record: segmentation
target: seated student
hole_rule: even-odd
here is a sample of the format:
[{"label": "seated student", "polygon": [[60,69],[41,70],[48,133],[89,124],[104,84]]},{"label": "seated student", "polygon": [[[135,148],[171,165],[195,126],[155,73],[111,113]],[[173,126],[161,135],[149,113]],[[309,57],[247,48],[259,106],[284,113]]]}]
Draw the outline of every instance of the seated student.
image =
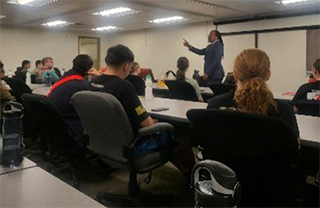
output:
[{"label": "seated student", "polygon": [[[4,65],[1,60],[0,63],[0,107],[6,102],[14,99],[14,98],[10,93],[10,88],[4,80],[5,76]],[[2,110],[3,109],[0,109],[0,115]]]},{"label": "seated student", "polygon": [[43,82],[44,82],[47,76],[49,76],[53,84],[61,77],[61,73],[59,69],[54,67],[54,63],[52,58],[50,57],[46,57],[42,59],[43,68],[39,75],[39,78],[40,76]]},{"label": "seated student", "polygon": [[136,93],[140,96],[144,96],[145,94],[145,90],[146,86],[144,81],[143,79],[139,77],[140,71],[140,66],[137,62],[133,62],[130,72],[126,79],[132,84],[135,88]]},{"label": "seated student", "polygon": [[195,90],[199,101],[203,102],[203,98],[202,98],[199,86],[197,81],[193,79],[188,78],[185,76],[187,71],[188,71],[189,67],[189,60],[185,57],[180,57],[177,61],[177,67],[178,69],[176,75],[176,80],[186,81],[187,82],[192,85],[192,86]]},{"label": "seated student", "polygon": [[237,90],[232,90],[225,94],[212,98],[209,103],[207,108],[212,109],[218,109],[222,108],[231,109],[236,109],[243,112],[252,114],[273,116],[284,120],[291,124],[298,140],[297,145],[297,149],[300,142],[299,133],[295,115],[291,106],[283,102],[274,99],[272,92],[268,88],[266,81],[268,81],[271,75],[270,66],[270,61],[268,56],[264,51],[257,49],[246,49],[237,56],[234,62],[234,76],[237,81]]},{"label": "seated student", "polygon": [[314,77],[315,81],[313,82],[312,82],[302,85],[298,90],[293,99],[293,103],[295,111],[296,112],[299,110],[295,107],[297,102],[297,101],[302,99],[305,100],[307,99],[307,95],[308,93],[313,91],[314,90],[320,90],[320,59],[318,59],[314,62],[312,70],[313,79]]},{"label": "seated student", "polygon": [[21,67],[17,67],[17,71],[15,73],[16,76],[15,77],[20,80],[24,82],[26,82],[26,74],[28,70],[28,68],[29,70],[31,66],[31,62],[28,60],[23,60],[22,65],[21,63]]},{"label": "seated student", "polygon": [[96,70],[92,69],[93,65],[92,59],[87,55],[78,55],[73,61],[73,65],[72,69],[65,73],[61,79],[52,86],[49,92],[48,97],[57,107],[61,113],[67,124],[70,130],[70,135],[81,145],[83,145],[83,134],[84,130],[81,121],[76,112],[71,102],[71,98],[76,92],[86,90],[90,84],[85,78],[88,74],[97,75],[98,73]]},{"label": "seated student", "polygon": [[[116,97],[122,105],[127,115],[133,129],[134,135],[138,135],[138,130],[142,127],[148,127],[154,124],[155,122],[149,115],[145,108],[142,105],[132,85],[129,81],[125,80],[129,73],[134,59],[134,55],[130,49],[123,45],[118,45],[108,49],[106,58],[105,59],[107,66],[107,70],[100,76],[93,80],[90,88],[88,89],[95,91],[99,91],[109,93]],[[194,157],[190,147],[189,151],[181,151],[181,155],[176,155],[177,157],[172,159],[172,161],[179,169],[182,173],[188,176],[194,164]],[[150,142],[146,149],[141,150],[138,146],[137,156],[143,154],[143,152],[155,150],[153,144],[159,148],[163,147],[162,141],[156,140],[146,140]],[[184,140],[180,139],[179,145],[184,144]],[[190,154],[192,155],[190,161],[189,158]],[[165,134],[162,138],[166,139]]]},{"label": "seated student", "polygon": [[5,74],[4,65],[0,60],[0,81],[4,79],[5,78]]},{"label": "seated student", "polygon": [[36,68],[31,71],[31,74],[35,76],[35,77],[39,77],[39,75],[43,68],[42,61],[41,60],[37,60],[35,63]]}]

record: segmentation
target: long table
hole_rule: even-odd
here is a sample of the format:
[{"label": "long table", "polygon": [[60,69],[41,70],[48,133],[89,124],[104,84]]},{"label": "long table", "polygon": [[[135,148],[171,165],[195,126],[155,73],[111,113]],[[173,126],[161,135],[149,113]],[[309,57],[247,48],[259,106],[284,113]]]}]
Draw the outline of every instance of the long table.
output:
[{"label": "long table", "polygon": [[[186,116],[187,111],[191,109],[204,109],[207,107],[207,103],[194,102],[188,101],[169,99],[159,98],[155,98],[151,101],[147,101],[142,96],[140,99],[143,105],[150,114],[152,116],[159,119],[178,121],[186,123],[190,123],[189,122]],[[301,137],[303,141],[308,141],[320,144],[320,118],[316,117],[300,115],[296,115]],[[165,107],[169,108],[169,110],[157,112],[152,111],[152,109],[158,108]]]},{"label": "long table", "polygon": [[55,177],[38,167],[31,167],[33,168],[25,169],[20,171],[12,172],[8,174],[0,175],[0,207],[93,207],[104,207],[104,206]]},{"label": "long table", "polygon": [[[189,122],[187,118],[186,113],[189,109],[204,109],[207,107],[207,103],[195,102],[179,100],[172,99],[158,98],[154,98],[153,100],[147,101],[146,101],[144,97],[141,97],[140,99],[143,105],[151,115],[156,117],[160,119],[166,119],[166,118],[182,122]],[[151,110],[158,108],[161,108],[162,107],[168,107],[169,109],[165,111],[155,112]]]},{"label": "long table", "polygon": [[9,173],[18,171],[34,167],[38,166],[33,162],[27,158],[24,158],[22,162],[19,166],[11,168],[7,167],[5,167],[2,165],[0,165],[0,175],[7,174]]}]

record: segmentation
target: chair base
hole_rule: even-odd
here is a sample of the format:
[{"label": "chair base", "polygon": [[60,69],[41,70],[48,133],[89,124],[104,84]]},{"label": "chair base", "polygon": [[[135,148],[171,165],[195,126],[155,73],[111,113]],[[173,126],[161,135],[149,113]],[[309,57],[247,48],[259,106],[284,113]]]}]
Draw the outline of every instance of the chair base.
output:
[{"label": "chair base", "polygon": [[138,203],[137,199],[131,198],[127,196],[110,194],[104,193],[98,193],[97,196],[97,201],[106,206],[107,207],[140,207],[142,206]]}]

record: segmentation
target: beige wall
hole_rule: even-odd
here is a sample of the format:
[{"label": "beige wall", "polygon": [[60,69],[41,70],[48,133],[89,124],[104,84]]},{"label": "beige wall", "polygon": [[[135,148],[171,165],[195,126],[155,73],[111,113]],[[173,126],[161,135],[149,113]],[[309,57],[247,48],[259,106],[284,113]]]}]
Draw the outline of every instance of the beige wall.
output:
[{"label": "beige wall", "polygon": [[32,62],[32,68],[34,68],[34,62],[37,60],[47,56],[53,57],[56,68],[69,70],[72,66],[72,61],[75,56],[78,55],[78,36],[95,36],[96,34],[69,31],[61,29],[62,30],[56,30],[24,27],[18,28],[19,27],[0,26],[0,59],[4,62],[6,71],[10,70],[15,71],[17,66],[21,65],[22,60],[26,59]]},{"label": "beige wall", "polygon": [[[4,62],[7,69],[14,69],[20,64],[23,59],[30,59],[32,62],[45,56],[54,56],[56,67],[68,69],[72,66],[72,60],[78,53],[78,36],[86,36],[101,37],[101,67],[105,66],[104,59],[107,48],[113,45],[120,44],[124,44],[131,48],[135,55],[137,60],[142,67],[152,68],[156,77],[168,70],[176,70],[176,60],[181,56],[186,56],[190,61],[190,68],[188,76],[192,76],[193,70],[196,69],[203,71],[203,57],[194,54],[188,51],[182,44],[182,38],[187,39],[190,43],[199,48],[206,47],[207,43],[207,33],[214,28],[211,21],[193,24],[161,27],[136,31],[108,34],[102,33],[85,33],[72,31],[58,30],[48,30],[36,28],[21,28],[4,26],[0,26],[0,57]],[[259,47],[267,52],[271,58],[273,75],[269,83],[270,87],[275,91],[282,91],[295,90],[308,79],[305,72],[306,60],[306,31],[291,31],[289,32],[266,33],[259,35]],[[312,25],[320,24],[320,21],[317,15],[306,16],[235,24],[218,26],[221,32],[232,32],[250,30]],[[224,67],[226,71],[231,71],[234,57],[242,50],[250,47],[254,47],[254,35],[224,36],[225,46],[225,56],[223,62]]]},{"label": "beige wall", "polygon": [[[113,45],[121,43],[127,45],[133,50],[136,55],[136,60],[144,67],[152,68],[156,77],[167,70],[176,70],[176,59],[181,56],[186,56],[190,61],[190,69],[188,75],[192,77],[193,69],[200,69],[201,73],[203,70],[203,57],[201,57],[189,52],[182,45],[182,39],[185,38],[193,45],[200,48],[205,47],[208,43],[206,37],[209,31],[214,28],[211,21],[205,23],[191,24],[184,26],[178,26],[166,27],[136,31],[127,33],[116,34],[110,35],[105,38],[108,45]],[[270,57],[272,65],[272,77],[268,84],[273,91],[295,91],[300,85],[308,80],[308,76],[306,73],[306,31],[301,31],[280,32],[260,34],[258,43],[259,47],[267,52]],[[320,18],[316,15],[306,16],[250,22],[226,25],[221,25],[218,29],[222,32],[232,32],[289,27],[306,26],[311,25],[320,24]],[[232,71],[233,60],[237,54],[246,48],[250,48],[255,46],[255,38],[253,34],[245,35],[228,36],[224,37],[225,47],[225,56],[223,60],[223,65],[226,72]]]}]

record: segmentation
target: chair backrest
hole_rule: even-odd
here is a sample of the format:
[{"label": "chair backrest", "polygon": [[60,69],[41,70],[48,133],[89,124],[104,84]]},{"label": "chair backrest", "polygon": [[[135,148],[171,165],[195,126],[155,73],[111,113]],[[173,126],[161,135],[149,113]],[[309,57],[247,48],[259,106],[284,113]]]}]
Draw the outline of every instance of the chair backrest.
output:
[{"label": "chair backrest", "polygon": [[285,170],[290,169],[290,165],[297,149],[297,139],[290,124],[280,119],[267,116],[252,115],[235,111],[209,110],[194,110],[187,111],[187,115],[193,127],[201,133],[203,139],[200,143],[204,148],[203,155],[205,159],[213,159],[224,163],[235,171],[239,180],[242,185],[243,195],[243,205],[264,205],[274,203],[278,200],[282,200],[287,185],[280,185],[288,181],[285,175]]},{"label": "chair backrest", "polygon": [[39,128],[41,139],[44,139],[50,146],[51,150],[62,153],[68,153],[70,146],[73,141],[69,135],[69,131],[67,126],[61,114],[55,105],[49,100],[45,96],[34,94],[22,94],[22,101],[24,106],[34,117]]},{"label": "chair backrest", "polygon": [[235,85],[227,84],[210,84],[209,86],[213,92],[214,94],[214,96],[216,96],[227,93],[228,92],[231,90],[236,89],[236,86]]},{"label": "chair backrest", "polygon": [[296,104],[296,106],[298,109],[298,114],[307,115],[316,116],[320,117],[320,101],[314,100],[298,100]]},{"label": "chair backrest", "polygon": [[185,81],[175,80],[166,80],[165,83],[168,86],[169,90],[170,97],[173,99],[185,100],[192,101],[199,101],[195,90],[192,86],[192,85]]},{"label": "chair backrest", "polygon": [[121,104],[113,95],[102,92],[97,92],[83,91],[75,94],[72,98],[72,102],[83,124],[85,130],[85,134],[89,136],[90,139],[88,148],[101,156],[113,161],[120,163],[125,163],[128,161],[124,155],[124,148],[128,147],[133,143],[134,137],[133,131],[126,113]]},{"label": "chair backrest", "polygon": [[156,82],[156,78],[155,80],[152,70],[153,69],[146,68],[141,68],[139,76],[144,80],[146,80],[146,76],[149,75],[151,76],[152,80],[152,82]]},{"label": "chair backrest", "polygon": [[5,80],[8,85],[9,85],[12,90],[12,94],[14,95],[17,100],[17,101],[21,103],[21,96],[25,93],[32,93],[32,89],[31,91],[30,87],[20,80],[15,78],[6,78]]}]

